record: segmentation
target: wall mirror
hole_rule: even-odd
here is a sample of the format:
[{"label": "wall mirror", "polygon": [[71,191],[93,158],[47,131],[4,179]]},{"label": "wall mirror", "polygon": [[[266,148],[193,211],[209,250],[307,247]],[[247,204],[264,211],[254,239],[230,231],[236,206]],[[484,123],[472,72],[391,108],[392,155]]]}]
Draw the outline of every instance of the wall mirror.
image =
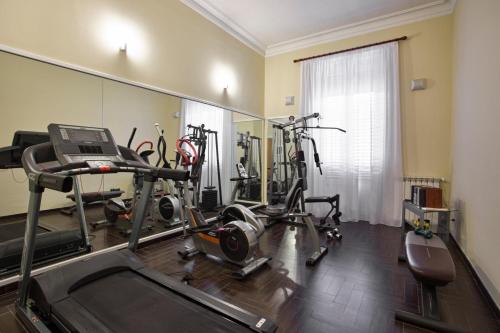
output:
[{"label": "wall mirror", "polygon": [[[54,123],[103,127],[109,128],[118,144],[131,147],[139,152],[154,151],[148,158],[151,164],[163,165],[166,161],[174,168],[176,164],[176,139],[192,135],[195,128],[204,128],[206,135],[206,150],[198,187],[189,191],[192,196],[197,195],[206,217],[215,216],[222,207],[235,201],[261,202],[263,190],[260,178],[262,173],[262,148],[260,140],[263,133],[263,121],[257,118],[159,92],[0,51],[0,106],[3,122],[0,134],[0,147],[7,149],[21,139],[28,140],[34,135],[36,140],[46,140],[47,124]],[[85,204],[85,218],[92,252],[127,242],[130,225],[130,214],[137,183],[128,175],[85,176],[78,179]],[[82,236],[82,219],[74,208],[72,199],[65,194],[47,190],[43,198],[39,234],[66,233],[61,244],[54,243],[54,250],[36,264],[41,267],[86,253],[87,248]],[[0,247],[17,238],[23,238],[28,201],[27,177],[22,168],[8,163],[8,159],[0,158],[0,183],[5,194],[0,204]],[[180,227],[180,219],[173,212],[176,204],[165,197],[176,189],[164,182],[159,182],[155,188],[155,193],[145,225],[143,237],[163,235]],[[0,258],[0,282],[16,274],[21,255],[14,254],[8,258]],[[249,179],[242,182],[230,179],[238,177],[237,163],[246,170]],[[158,153],[164,149],[158,149],[159,133],[163,132],[166,144],[164,158]],[[16,131],[40,132],[36,133],[20,133]]]}]

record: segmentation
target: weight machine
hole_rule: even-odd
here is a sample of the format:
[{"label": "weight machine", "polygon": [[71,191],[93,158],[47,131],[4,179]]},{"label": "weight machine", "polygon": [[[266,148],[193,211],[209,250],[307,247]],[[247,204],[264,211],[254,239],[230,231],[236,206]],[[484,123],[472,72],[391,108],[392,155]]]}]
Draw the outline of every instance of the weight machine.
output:
[{"label": "weight machine", "polygon": [[[319,119],[319,112],[314,114],[297,119],[291,115],[289,122],[277,125],[273,125],[275,132],[281,131],[281,135],[275,135],[280,141],[281,156],[283,162],[285,175],[284,186],[287,192],[284,202],[271,203],[264,208],[264,214],[263,218],[267,219],[268,226],[278,222],[285,221],[294,226],[298,225],[307,227],[312,239],[314,250],[307,262],[308,265],[314,265],[321,257],[327,253],[327,247],[320,245],[318,231],[326,231],[329,239],[335,238],[340,241],[342,237],[338,228],[327,223],[327,219],[333,211],[332,219],[337,226],[340,224],[340,219],[341,213],[339,209],[340,195],[304,198],[304,193],[307,189],[307,165],[305,159],[305,154],[302,143],[305,140],[311,142],[313,150],[315,164],[322,175],[321,163],[314,138],[309,134],[309,130],[313,129],[332,130],[337,130],[345,133],[345,130],[334,127],[309,126],[308,122],[312,119]],[[315,224],[312,219],[312,214],[306,212],[305,203],[328,203],[330,206],[330,211],[321,219],[319,224]],[[290,180],[287,170],[287,164],[293,161],[294,165],[294,177]],[[293,156],[286,150],[287,144],[292,142],[295,151]],[[262,208],[262,205],[251,207],[254,209]],[[285,152],[291,157],[288,161]],[[296,222],[298,218],[302,219],[302,222]]]},{"label": "weight machine", "polygon": [[[187,127],[187,134],[179,140],[187,140],[195,147],[198,158],[197,162],[191,166],[191,182],[193,186],[193,205],[206,211],[213,211],[215,208],[223,206],[220,166],[218,143],[218,132],[214,130],[206,129],[204,123],[197,127],[190,124]],[[207,184],[201,190],[202,182],[203,166],[207,162]],[[211,161],[215,151],[217,182],[217,186],[214,186],[214,170]],[[183,194],[188,196],[188,193]],[[201,202],[200,199],[200,192],[201,194]]]},{"label": "weight machine", "polygon": [[253,136],[248,131],[245,133],[237,133],[238,137],[237,146],[243,148],[243,154],[236,166],[238,177],[231,178],[230,180],[237,182],[233,190],[231,197],[231,202],[235,202],[238,194],[238,199],[243,200],[257,201],[260,200],[261,188],[262,162],[261,164],[261,137]]},{"label": "weight machine", "polygon": [[[338,239],[343,238],[338,229],[327,223],[327,220],[330,215],[336,226],[340,225],[340,218],[342,214],[340,211],[340,198],[339,194],[332,196],[318,196],[305,198],[303,193],[307,188],[307,165],[305,161],[305,154],[303,146],[303,141],[309,141],[313,149],[313,156],[315,165],[318,169],[321,175],[323,174],[320,159],[315,140],[309,131],[313,129],[320,130],[335,130],[346,133],[346,130],[336,127],[325,127],[319,125],[320,116],[318,112],[311,115],[297,119],[291,116],[288,123],[281,125],[282,128],[290,128],[293,135],[293,142],[295,150],[295,170],[297,178],[304,180],[302,193],[300,197],[300,210],[305,213],[305,203],[327,203],[331,206],[327,214],[322,217],[319,224],[314,226],[320,231],[326,231],[329,238],[334,237]],[[315,126],[309,126],[308,121],[315,118],[319,123]]]}]

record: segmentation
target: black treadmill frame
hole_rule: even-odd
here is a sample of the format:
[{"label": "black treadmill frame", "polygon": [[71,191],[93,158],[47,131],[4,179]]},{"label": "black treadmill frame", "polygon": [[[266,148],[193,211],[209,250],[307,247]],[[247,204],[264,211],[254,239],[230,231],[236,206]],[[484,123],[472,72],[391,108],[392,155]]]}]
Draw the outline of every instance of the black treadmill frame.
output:
[{"label": "black treadmill frame", "polygon": [[[31,273],[37,228],[40,212],[40,207],[43,191],[47,188],[61,192],[69,192],[73,185],[78,186],[77,175],[84,174],[97,174],[105,172],[125,172],[140,173],[144,175],[144,183],[141,196],[135,208],[132,232],[129,241],[127,250],[133,252],[137,249],[143,222],[147,211],[149,199],[156,181],[160,176],[165,179],[182,180],[186,181],[189,176],[188,172],[151,167],[147,164],[134,152],[123,147],[117,147],[120,151],[119,156],[125,152],[130,160],[124,160],[107,168],[93,167],[86,162],[80,163],[65,163],[64,159],[60,158],[58,165],[49,171],[40,168],[39,163],[50,162],[43,159],[62,153],[58,150],[57,143],[58,137],[52,138],[53,131],[58,125],[51,124],[48,129],[51,134],[51,143],[42,144],[28,148],[23,155],[23,164],[29,179],[29,190],[30,194],[24,248],[21,266],[21,273],[22,279],[20,283],[16,311],[20,319],[31,332],[51,332],[51,327],[47,326],[33,309],[37,306],[29,299],[32,280]],[[258,316],[187,285],[181,283],[156,271],[145,268],[133,270],[149,280],[191,301],[230,320],[256,332],[273,332],[278,328],[271,320]],[[60,320],[54,317],[51,324],[60,325],[64,328]],[[75,262],[59,268],[64,269],[81,263]],[[54,270],[43,274],[57,274],[59,270]],[[109,252],[110,257],[116,252]],[[138,266],[143,264],[138,260]],[[106,130],[111,138],[111,133]]]},{"label": "black treadmill frame", "polygon": [[[84,238],[80,236],[80,232],[78,232],[79,238],[72,239],[68,239],[63,243],[55,242],[49,246],[45,246],[44,250],[47,254],[39,258],[33,263],[33,267],[37,268],[45,265],[76,256],[81,254],[90,252],[91,247],[84,244]],[[19,259],[15,265],[2,266],[0,269],[0,278],[20,271],[21,253],[19,253]],[[55,230],[42,226],[38,226],[46,231],[42,233],[37,233],[37,238],[49,237],[53,237],[55,233],[61,233],[76,234],[77,230]],[[15,241],[21,244],[23,243],[23,235],[19,238],[14,238],[8,241]],[[18,221],[13,223],[26,224],[22,221]],[[4,261],[4,257],[2,257],[2,261]],[[4,244],[5,242],[0,243]]]},{"label": "black treadmill frame", "polygon": [[[0,148],[0,169],[11,169],[23,167],[21,160],[22,154],[26,148],[39,143],[44,143],[50,141],[49,133],[45,132],[27,131],[20,130],[15,132],[13,138],[11,146],[4,147]],[[75,208],[78,214],[81,236],[78,249],[73,248],[72,250],[67,249],[59,251],[60,255],[56,252],[51,253],[51,255],[39,258],[33,263],[33,267],[37,267],[82,254],[87,253],[91,251],[91,246],[88,234],[87,226],[83,209],[83,205],[81,197],[80,187],[77,177],[74,180],[76,183],[74,188],[75,192]],[[16,273],[20,271],[20,263],[15,266],[10,266],[0,269],[0,277]],[[66,230],[62,231],[54,230],[45,226],[40,225],[39,227],[45,229],[48,233],[59,232],[65,232]],[[61,243],[60,249],[68,246],[69,242]],[[15,223],[23,223],[28,224],[25,222],[12,222]],[[55,244],[54,248],[57,248],[57,244]],[[75,245],[75,242],[70,243]]]}]

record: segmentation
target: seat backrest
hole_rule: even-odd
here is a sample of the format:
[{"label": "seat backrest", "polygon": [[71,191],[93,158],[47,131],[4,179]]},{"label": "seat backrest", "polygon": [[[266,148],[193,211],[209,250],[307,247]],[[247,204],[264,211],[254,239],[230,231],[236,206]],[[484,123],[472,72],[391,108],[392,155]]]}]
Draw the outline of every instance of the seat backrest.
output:
[{"label": "seat backrest", "polygon": [[296,178],[293,183],[291,187],[287,194],[286,198],[285,199],[285,203],[288,212],[292,212],[290,211],[297,205],[298,201],[300,198],[302,193],[303,179],[301,178]]},{"label": "seat backrest", "polygon": [[189,222],[191,228],[199,227],[207,225],[207,223],[203,215],[199,209],[192,207],[193,208],[188,208],[186,209],[188,222]]}]

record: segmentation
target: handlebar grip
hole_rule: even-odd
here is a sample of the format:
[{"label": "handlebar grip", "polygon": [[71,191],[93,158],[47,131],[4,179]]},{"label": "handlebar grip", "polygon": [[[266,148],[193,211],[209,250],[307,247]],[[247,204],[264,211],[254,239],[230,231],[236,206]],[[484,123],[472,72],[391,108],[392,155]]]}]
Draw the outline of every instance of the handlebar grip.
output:
[{"label": "handlebar grip", "polygon": [[178,170],[163,168],[159,168],[158,171],[157,176],[166,180],[166,179],[170,179],[176,181],[185,181],[189,180],[190,172],[188,171],[182,170]]},{"label": "handlebar grip", "polygon": [[318,153],[314,153],[314,158],[316,166],[319,167],[320,165],[320,160],[319,155]]},{"label": "handlebar grip", "polygon": [[57,175],[56,174],[40,173],[38,179],[37,184],[42,187],[51,189],[56,191],[63,192],[70,192],[73,188],[73,178],[69,176]]},{"label": "handlebar grip", "polygon": [[128,141],[127,148],[131,149],[132,142],[135,136],[137,129],[138,128],[134,127]]}]

